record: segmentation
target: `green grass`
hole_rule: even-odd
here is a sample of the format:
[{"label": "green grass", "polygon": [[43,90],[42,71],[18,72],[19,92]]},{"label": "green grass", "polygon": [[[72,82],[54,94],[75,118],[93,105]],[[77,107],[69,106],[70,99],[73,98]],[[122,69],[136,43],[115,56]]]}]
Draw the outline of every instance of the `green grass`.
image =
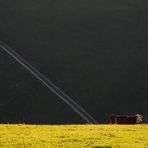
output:
[{"label": "green grass", "polygon": [[21,148],[23,147],[28,148],[32,147],[33,148],[70,148],[90,148],[96,148],[100,146],[109,146],[113,148],[148,148],[148,125],[144,124],[140,125],[58,125],[60,126],[52,125],[25,125],[19,124],[13,125],[1,124],[0,127],[0,148],[13,148],[13,147],[17,148]]}]

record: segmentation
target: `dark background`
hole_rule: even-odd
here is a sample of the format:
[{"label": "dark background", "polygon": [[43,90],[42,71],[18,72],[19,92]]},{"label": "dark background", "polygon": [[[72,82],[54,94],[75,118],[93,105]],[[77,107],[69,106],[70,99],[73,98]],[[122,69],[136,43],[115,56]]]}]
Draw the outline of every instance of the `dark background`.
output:
[{"label": "dark background", "polygon": [[[148,0],[55,0],[0,0],[0,39],[6,43],[16,51],[44,74],[52,81],[90,113],[98,122],[103,123],[108,122],[108,117],[112,114],[132,114],[139,113],[145,115],[145,122],[148,122],[148,31]],[[48,123],[52,124],[56,123],[83,123],[84,121],[69,107],[50,91],[26,70],[2,50],[0,48],[0,122],[8,123]]]}]

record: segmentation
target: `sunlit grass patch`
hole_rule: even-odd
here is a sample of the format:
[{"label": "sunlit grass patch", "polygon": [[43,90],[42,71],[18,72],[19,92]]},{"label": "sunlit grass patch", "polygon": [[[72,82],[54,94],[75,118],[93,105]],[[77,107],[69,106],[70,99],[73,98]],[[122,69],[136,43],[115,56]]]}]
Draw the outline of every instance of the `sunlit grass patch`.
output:
[{"label": "sunlit grass patch", "polygon": [[42,147],[57,148],[65,148],[69,147],[74,148],[83,148],[81,147],[90,148],[111,148],[148,148],[148,125],[144,124],[138,125],[24,125],[20,124],[12,125],[1,124],[0,127],[0,147],[12,147],[10,148],[16,147],[20,148],[21,147],[27,147],[38,148]]}]

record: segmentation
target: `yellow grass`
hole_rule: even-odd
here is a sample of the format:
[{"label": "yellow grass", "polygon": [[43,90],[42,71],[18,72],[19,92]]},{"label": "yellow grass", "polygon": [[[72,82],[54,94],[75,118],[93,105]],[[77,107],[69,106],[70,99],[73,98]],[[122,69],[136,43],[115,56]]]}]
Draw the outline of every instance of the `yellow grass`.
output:
[{"label": "yellow grass", "polygon": [[11,125],[1,124],[0,127],[0,148],[35,148],[97,148],[105,146],[109,146],[113,148],[148,148],[148,125],[144,124],[140,125],[62,125],[58,126],[54,125],[21,125],[23,124],[16,125]]}]

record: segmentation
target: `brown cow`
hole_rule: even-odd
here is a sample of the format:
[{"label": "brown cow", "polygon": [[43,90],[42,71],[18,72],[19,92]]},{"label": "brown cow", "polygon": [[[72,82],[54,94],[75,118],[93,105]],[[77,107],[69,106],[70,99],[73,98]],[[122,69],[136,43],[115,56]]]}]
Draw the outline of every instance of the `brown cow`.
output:
[{"label": "brown cow", "polygon": [[110,123],[113,124],[136,124],[144,122],[143,121],[143,116],[139,114],[135,114],[137,115],[111,115],[110,119]]}]

